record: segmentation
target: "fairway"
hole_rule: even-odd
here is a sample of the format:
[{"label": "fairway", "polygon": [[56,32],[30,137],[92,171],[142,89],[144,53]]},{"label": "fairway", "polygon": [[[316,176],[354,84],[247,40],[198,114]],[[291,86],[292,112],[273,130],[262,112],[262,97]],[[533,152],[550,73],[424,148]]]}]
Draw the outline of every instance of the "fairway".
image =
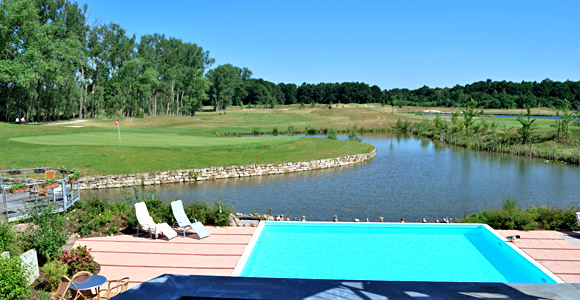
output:
[{"label": "fairway", "polygon": [[110,119],[92,119],[83,123],[81,127],[67,127],[67,123],[53,126],[25,126],[0,123],[0,167],[5,170],[16,168],[34,168],[42,166],[77,168],[86,176],[93,176],[214,167],[260,163],[294,162],[330,158],[353,154],[363,153],[373,150],[369,144],[319,138],[288,136],[252,136],[236,137],[250,132],[256,127],[260,127],[262,132],[272,132],[273,127],[285,128],[284,124],[295,124],[296,128],[304,131],[306,126],[313,122],[321,128],[323,124],[337,123],[348,124],[343,118],[322,117],[322,121],[308,110],[298,110],[291,112],[270,110],[267,112],[246,110],[242,113],[228,113],[227,117],[213,113],[200,114],[194,118],[188,117],[151,117],[140,119],[121,118],[121,142],[116,127]]},{"label": "fairway", "polygon": [[248,146],[260,146],[281,144],[295,141],[298,137],[218,137],[186,136],[177,134],[165,133],[145,133],[135,132],[125,133],[121,135],[121,141],[119,141],[119,137],[116,132],[87,132],[85,133],[78,133],[51,135],[19,137],[10,139],[11,141],[43,145],[95,146],[123,146],[144,147],[167,148],[185,147],[189,148],[194,147],[221,147],[236,148]]}]

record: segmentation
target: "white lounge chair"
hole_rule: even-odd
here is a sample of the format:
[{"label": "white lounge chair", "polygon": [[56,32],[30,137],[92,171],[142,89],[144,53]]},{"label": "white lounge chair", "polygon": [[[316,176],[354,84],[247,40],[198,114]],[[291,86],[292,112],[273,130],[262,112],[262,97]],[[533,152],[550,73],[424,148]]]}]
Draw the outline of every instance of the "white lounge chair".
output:
[{"label": "white lounge chair", "polygon": [[173,224],[182,229],[185,238],[186,232],[186,227],[188,226],[192,228],[196,232],[200,239],[202,239],[210,235],[210,232],[205,228],[203,224],[195,219],[193,219],[195,223],[191,223],[184,210],[182,200],[172,201],[171,204],[173,214],[177,222]]},{"label": "white lounge chair", "polygon": [[149,232],[151,239],[153,234],[157,238],[159,234],[164,234],[169,240],[177,236],[176,231],[171,228],[167,223],[155,223],[149,214],[145,202],[139,202],[135,204],[136,214],[139,224],[137,230],[137,237],[139,233],[139,229],[144,231]]}]

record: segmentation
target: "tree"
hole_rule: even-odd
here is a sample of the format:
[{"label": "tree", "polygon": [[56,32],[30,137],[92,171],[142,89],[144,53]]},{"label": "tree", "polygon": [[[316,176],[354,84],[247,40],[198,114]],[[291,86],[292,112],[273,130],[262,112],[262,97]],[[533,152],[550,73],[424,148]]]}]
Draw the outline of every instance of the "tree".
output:
[{"label": "tree", "polygon": [[[210,97],[213,103],[215,112],[224,109],[225,109],[232,104],[232,100],[236,89],[242,85],[242,78],[243,70],[230,64],[224,64],[226,65],[221,65],[209,71],[206,77],[211,81],[210,93]],[[245,69],[246,76],[248,76],[249,70]]]},{"label": "tree", "polygon": [[280,83],[278,85],[283,94],[287,104],[296,104],[297,100],[296,96],[297,88],[296,84],[291,83],[289,84]]},{"label": "tree", "polygon": [[534,129],[536,128],[537,124],[534,124],[534,123],[536,119],[531,119],[531,114],[530,109],[531,108],[527,107],[527,118],[524,118],[524,114],[522,113],[518,116],[517,120],[522,126],[522,127],[518,129],[518,134],[519,133],[522,140],[522,143],[525,144],[531,141],[532,139],[532,134]]},{"label": "tree", "polygon": [[465,129],[465,135],[469,134],[469,130],[474,121],[473,119],[477,114],[476,110],[475,112],[475,108],[476,102],[471,99],[467,106],[463,111],[463,116],[464,122],[463,122]]}]

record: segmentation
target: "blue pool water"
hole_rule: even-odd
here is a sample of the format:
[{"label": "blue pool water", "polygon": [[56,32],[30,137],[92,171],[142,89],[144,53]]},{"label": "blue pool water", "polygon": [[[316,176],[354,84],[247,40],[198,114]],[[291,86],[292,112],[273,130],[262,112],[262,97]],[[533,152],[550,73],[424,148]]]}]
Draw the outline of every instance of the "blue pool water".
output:
[{"label": "blue pool water", "polygon": [[368,223],[326,223],[267,222],[261,223],[254,237],[235,270],[234,275],[254,277],[332,279],[355,280],[425,281],[471,282],[557,282],[557,278],[547,270],[523,256],[513,245],[494,233],[488,226],[475,224],[400,224]]}]

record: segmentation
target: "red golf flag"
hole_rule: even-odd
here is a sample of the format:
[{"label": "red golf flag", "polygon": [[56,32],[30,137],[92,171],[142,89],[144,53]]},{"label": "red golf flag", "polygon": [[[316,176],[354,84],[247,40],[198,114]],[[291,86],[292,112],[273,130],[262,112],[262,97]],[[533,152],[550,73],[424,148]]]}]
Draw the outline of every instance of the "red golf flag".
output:
[{"label": "red golf flag", "polygon": [[116,125],[118,125],[119,124],[118,119],[116,119],[115,124]]}]

